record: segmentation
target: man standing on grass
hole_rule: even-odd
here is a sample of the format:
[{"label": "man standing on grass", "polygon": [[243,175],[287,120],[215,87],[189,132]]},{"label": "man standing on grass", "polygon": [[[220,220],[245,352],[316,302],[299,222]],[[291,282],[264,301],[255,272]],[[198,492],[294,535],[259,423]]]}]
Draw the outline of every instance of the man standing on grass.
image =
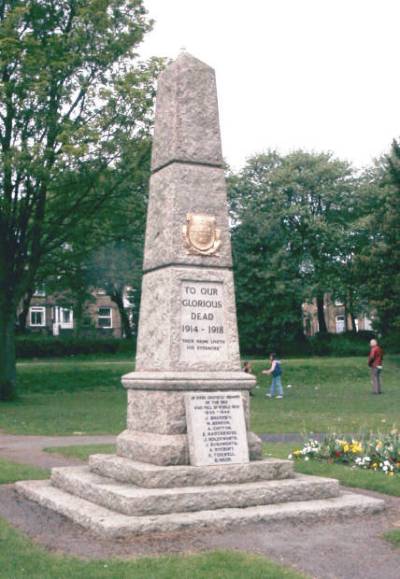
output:
[{"label": "man standing on grass", "polygon": [[270,389],[270,392],[266,394],[266,398],[273,398],[275,390],[276,387],[277,394],[276,399],[283,399],[283,391],[281,379],[282,372],[281,363],[277,358],[275,353],[270,353],[270,359],[271,365],[270,369],[261,371],[264,374],[272,374],[272,381]]},{"label": "man standing on grass", "polygon": [[381,394],[381,389],[380,376],[383,366],[383,350],[378,344],[377,340],[373,339],[370,342],[370,352],[368,358],[368,364],[370,368],[371,375],[372,391],[373,394]]}]

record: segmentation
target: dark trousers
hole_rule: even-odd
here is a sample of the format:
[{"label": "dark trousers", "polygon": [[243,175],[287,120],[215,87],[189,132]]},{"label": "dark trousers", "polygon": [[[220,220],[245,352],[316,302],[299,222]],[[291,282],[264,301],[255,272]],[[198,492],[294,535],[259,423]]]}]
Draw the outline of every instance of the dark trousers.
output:
[{"label": "dark trousers", "polygon": [[380,394],[381,392],[381,387],[380,376],[381,370],[375,367],[370,367],[371,376],[372,390],[374,394]]}]

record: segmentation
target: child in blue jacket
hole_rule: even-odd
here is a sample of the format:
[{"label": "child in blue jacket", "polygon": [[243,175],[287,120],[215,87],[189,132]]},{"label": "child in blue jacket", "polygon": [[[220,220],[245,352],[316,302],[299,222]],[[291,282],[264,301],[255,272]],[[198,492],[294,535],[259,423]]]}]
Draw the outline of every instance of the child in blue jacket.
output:
[{"label": "child in blue jacket", "polygon": [[270,389],[270,392],[266,394],[266,398],[271,398],[274,396],[275,388],[277,392],[276,399],[283,399],[283,389],[281,379],[282,371],[281,362],[277,358],[276,353],[271,353],[270,356],[271,367],[267,370],[262,371],[263,374],[272,374],[272,381]]}]

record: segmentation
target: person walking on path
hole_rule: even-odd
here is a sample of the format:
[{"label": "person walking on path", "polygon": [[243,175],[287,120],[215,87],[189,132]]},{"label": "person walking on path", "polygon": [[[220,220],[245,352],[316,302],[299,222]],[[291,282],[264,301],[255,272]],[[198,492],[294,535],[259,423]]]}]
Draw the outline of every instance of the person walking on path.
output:
[{"label": "person walking on path", "polygon": [[282,371],[281,362],[277,358],[275,353],[271,353],[270,356],[271,367],[267,370],[262,371],[263,374],[272,374],[272,381],[270,389],[270,392],[266,394],[266,398],[271,398],[274,396],[275,388],[277,392],[276,399],[283,399],[283,391],[281,379]]},{"label": "person walking on path", "polygon": [[381,387],[380,376],[383,366],[383,357],[384,353],[382,348],[378,344],[377,340],[373,339],[370,342],[370,352],[368,358],[368,365],[370,368],[372,388],[372,394],[381,394]]}]

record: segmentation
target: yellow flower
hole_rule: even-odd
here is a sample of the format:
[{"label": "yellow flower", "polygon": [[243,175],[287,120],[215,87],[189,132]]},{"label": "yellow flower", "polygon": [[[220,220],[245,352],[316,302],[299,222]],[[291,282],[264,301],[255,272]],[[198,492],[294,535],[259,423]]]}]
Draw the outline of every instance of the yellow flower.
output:
[{"label": "yellow flower", "polygon": [[351,452],[355,454],[363,452],[362,451],[362,447],[361,443],[357,442],[358,441],[353,441],[353,443],[351,445]]},{"label": "yellow flower", "polygon": [[348,451],[349,453],[350,447],[348,443],[347,443],[343,445],[343,451],[347,453]]}]

